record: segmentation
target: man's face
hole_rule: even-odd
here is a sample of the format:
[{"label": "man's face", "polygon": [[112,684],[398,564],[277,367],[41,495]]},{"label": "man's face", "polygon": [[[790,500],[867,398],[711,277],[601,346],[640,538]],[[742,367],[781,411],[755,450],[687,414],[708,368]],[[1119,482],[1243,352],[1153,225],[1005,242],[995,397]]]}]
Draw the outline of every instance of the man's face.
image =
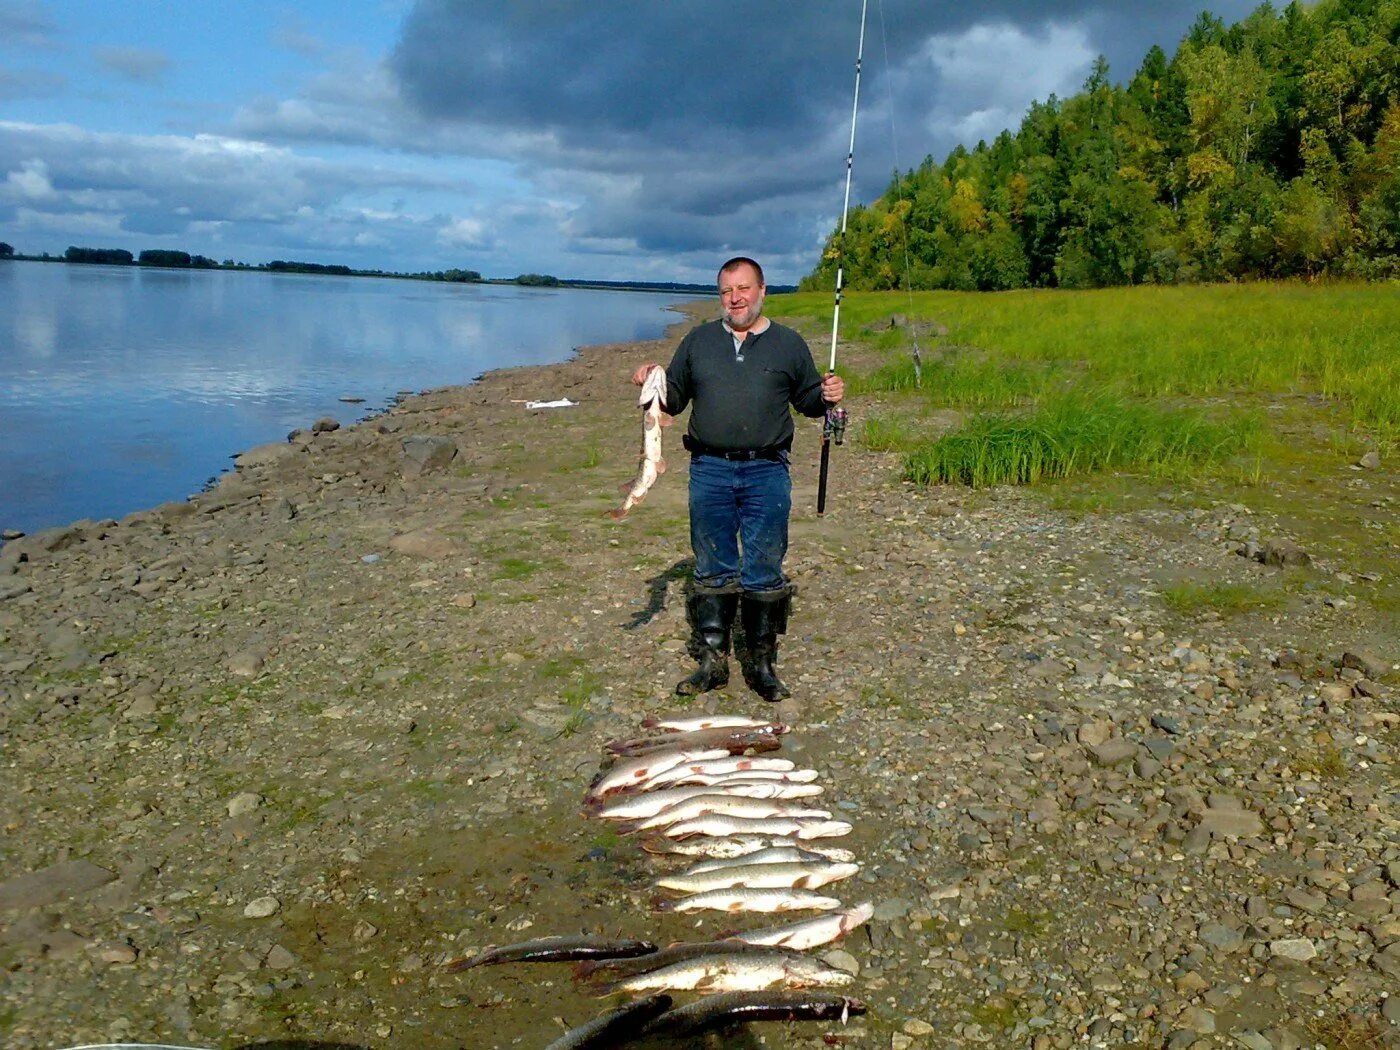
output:
[{"label": "man's face", "polygon": [[753,267],[744,263],[722,273],[719,279],[719,290],[726,317],[731,328],[737,332],[746,332],[761,316],[764,299],[765,289]]}]

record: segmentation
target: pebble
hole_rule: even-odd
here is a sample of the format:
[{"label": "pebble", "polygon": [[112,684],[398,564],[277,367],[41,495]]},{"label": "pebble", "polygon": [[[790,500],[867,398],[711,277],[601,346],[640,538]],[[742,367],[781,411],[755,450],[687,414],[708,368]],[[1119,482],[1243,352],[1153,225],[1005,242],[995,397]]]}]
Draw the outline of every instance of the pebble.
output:
[{"label": "pebble", "polygon": [[257,919],[267,918],[277,913],[280,909],[280,902],[273,896],[262,896],[252,900],[243,908],[243,915],[248,918]]},{"label": "pebble", "polygon": [[1270,951],[1275,957],[1302,962],[1309,961],[1317,957],[1318,952],[1316,947],[1310,939],[1300,938],[1274,940],[1270,944]]}]

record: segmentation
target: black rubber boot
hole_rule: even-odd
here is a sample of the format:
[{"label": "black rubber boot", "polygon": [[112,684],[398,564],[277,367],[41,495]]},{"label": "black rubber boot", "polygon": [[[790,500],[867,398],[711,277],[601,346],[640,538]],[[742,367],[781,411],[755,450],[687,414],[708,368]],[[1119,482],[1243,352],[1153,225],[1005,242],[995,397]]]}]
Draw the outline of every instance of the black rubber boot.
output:
[{"label": "black rubber boot", "polygon": [[745,680],[752,690],[767,701],[776,702],[791,696],[790,691],[778,677],[775,666],[777,651],[777,636],[786,632],[791,593],[785,589],[761,592],[745,592],[741,595],[740,610],[748,657],[744,666]]},{"label": "black rubber boot", "polygon": [[725,686],[729,680],[728,656],[730,649],[732,632],[739,596],[731,592],[696,591],[687,598],[687,611],[692,630],[691,652],[700,665],[695,672],[676,686],[676,693],[680,695],[696,695]]}]

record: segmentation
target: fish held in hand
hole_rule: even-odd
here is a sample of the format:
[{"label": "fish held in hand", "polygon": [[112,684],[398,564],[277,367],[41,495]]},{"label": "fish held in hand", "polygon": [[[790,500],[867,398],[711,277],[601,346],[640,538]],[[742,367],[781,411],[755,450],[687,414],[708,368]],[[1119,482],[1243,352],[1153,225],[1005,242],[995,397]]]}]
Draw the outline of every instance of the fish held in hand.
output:
[{"label": "fish held in hand", "polygon": [[626,496],[620,507],[607,513],[616,521],[622,520],[634,505],[642,501],[659,476],[666,471],[666,463],[662,457],[661,428],[671,425],[671,417],[664,412],[667,383],[665,371],[659,366],[653,366],[646,375],[638,400],[643,412],[643,438],[638,472],[632,481],[621,487]]},{"label": "fish held in hand", "polygon": [[539,938],[506,946],[493,946],[475,956],[450,961],[442,967],[448,972],[458,972],[479,966],[513,962],[537,962],[574,961],[603,958],[628,958],[656,952],[658,946],[648,941],[580,935],[564,935]]}]

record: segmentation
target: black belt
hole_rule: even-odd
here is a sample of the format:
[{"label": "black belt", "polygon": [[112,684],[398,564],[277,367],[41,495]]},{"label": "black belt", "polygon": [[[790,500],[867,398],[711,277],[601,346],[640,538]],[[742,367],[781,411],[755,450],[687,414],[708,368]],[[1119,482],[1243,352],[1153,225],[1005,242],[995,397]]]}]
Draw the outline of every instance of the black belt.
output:
[{"label": "black belt", "polygon": [[791,447],[790,442],[749,450],[726,450],[707,445],[687,434],[682,439],[684,447],[693,455],[708,455],[732,461],[779,460]]}]

